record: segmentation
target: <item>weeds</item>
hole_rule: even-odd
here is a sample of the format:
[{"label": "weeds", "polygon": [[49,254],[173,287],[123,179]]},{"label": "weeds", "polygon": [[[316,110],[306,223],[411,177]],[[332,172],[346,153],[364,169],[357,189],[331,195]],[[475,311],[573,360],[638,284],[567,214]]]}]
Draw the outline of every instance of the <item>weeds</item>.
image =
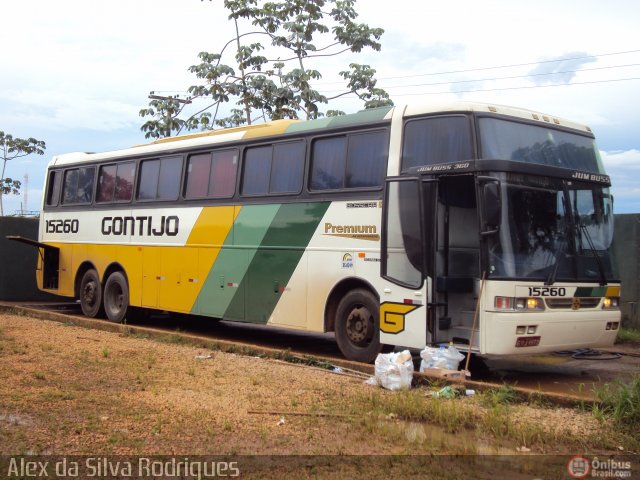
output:
[{"label": "weeds", "polygon": [[611,384],[605,384],[603,387],[593,390],[600,405],[594,405],[592,411],[596,417],[600,419],[606,417],[612,418],[621,428],[627,429],[631,432],[636,432],[640,431],[640,375],[636,375],[632,381],[628,384],[618,382],[612,386]]},{"label": "weeds", "polygon": [[186,343],[186,342],[185,338],[178,333],[174,333],[176,334],[165,335],[161,336],[158,338],[161,342],[171,344],[175,344],[180,345]]},{"label": "weeds", "polygon": [[423,391],[417,390],[413,391],[398,392],[393,396],[383,398],[377,391],[370,397],[364,400],[365,405],[354,404],[354,414],[364,410],[391,418],[398,418],[403,420],[421,422],[433,422],[444,427],[449,433],[469,428],[473,428],[477,420],[477,416],[473,409],[455,400],[445,400],[433,401],[425,399]]},{"label": "weeds", "polygon": [[147,354],[146,359],[147,368],[150,370],[155,365],[156,361],[154,353],[151,351],[150,350]]},{"label": "weeds", "polygon": [[621,328],[618,333],[616,343],[627,343],[636,345],[640,344],[640,329]]},{"label": "weeds", "polygon": [[507,405],[515,403],[517,400],[517,395],[514,389],[508,385],[503,385],[496,389],[492,389],[488,390],[481,395],[482,403],[488,407],[494,407],[500,405]]}]

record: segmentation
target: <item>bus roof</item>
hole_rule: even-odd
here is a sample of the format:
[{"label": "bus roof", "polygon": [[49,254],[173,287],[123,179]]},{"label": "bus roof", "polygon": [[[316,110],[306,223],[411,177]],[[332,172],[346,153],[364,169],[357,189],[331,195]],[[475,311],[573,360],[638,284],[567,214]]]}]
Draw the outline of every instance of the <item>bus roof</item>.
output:
[{"label": "bus roof", "polygon": [[362,111],[352,114],[306,121],[294,120],[279,120],[246,126],[215,130],[159,139],[146,144],[134,146],[126,149],[97,153],[76,152],[54,156],[48,167],[85,163],[103,160],[124,158],[148,154],[153,155],[174,150],[220,144],[246,139],[322,130],[373,123],[391,119],[394,112],[400,109],[405,117],[439,113],[468,112],[489,113],[533,121],[538,121],[542,124],[559,125],[586,133],[592,133],[589,127],[556,117],[525,109],[494,104],[462,101],[453,102],[434,102],[392,107],[384,107]]}]

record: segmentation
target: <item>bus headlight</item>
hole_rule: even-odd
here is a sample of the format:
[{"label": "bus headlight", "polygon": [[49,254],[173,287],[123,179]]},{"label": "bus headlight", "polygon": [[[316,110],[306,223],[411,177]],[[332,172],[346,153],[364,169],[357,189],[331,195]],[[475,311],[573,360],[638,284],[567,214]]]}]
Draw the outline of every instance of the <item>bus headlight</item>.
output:
[{"label": "bus headlight", "polygon": [[508,297],[496,296],[494,299],[494,307],[498,310],[519,311],[544,310],[544,304],[541,298],[529,297]]},{"label": "bus headlight", "polygon": [[603,309],[611,309],[618,308],[619,306],[619,297],[605,297],[603,300]]}]

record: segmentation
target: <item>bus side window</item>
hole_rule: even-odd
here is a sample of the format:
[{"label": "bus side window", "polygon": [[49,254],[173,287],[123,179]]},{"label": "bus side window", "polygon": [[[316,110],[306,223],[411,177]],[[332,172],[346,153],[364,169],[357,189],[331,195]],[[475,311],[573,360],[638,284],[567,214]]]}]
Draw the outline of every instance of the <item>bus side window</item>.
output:
[{"label": "bus side window", "polygon": [[456,162],[471,159],[473,155],[469,120],[465,116],[459,115],[458,116],[436,117],[411,120],[407,121],[404,128],[404,137],[402,157],[402,172],[412,167],[425,165]]},{"label": "bus side window", "polygon": [[262,146],[245,149],[242,183],[242,195],[256,195],[268,193],[269,182],[272,152],[272,146]]},{"label": "bus side window", "polygon": [[386,161],[388,154],[387,148],[388,140],[385,132],[381,131],[352,135],[349,136],[345,184],[345,188],[374,187],[378,187],[382,186],[386,170]]},{"label": "bus side window", "polygon": [[210,152],[205,154],[196,154],[189,157],[187,166],[186,183],[184,196],[188,199],[203,198],[207,196],[210,176],[211,164],[211,156]]},{"label": "bus side window", "polygon": [[140,174],[140,178],[138,186],[138,194],[137,198],[140,200],[177,200],[180,189],[180,182],[182,166],[182,157],[169,157],[160,159],[141,161]]},{"label": "bus side window", "polygon": [[115,201],[129,201],[132,199],[134,178],[135,174],[135,162],[128,162],[126,163],[118,164],[116,178],[115,192],[114,197]]},{"label": "bus side window", "polygon": [[133,181],[135,173],[135,162],[127,162],[125,163],[107,165],[100,167],[98,178],[98,184],[96,196],[96,202],[100,203],[109,202],[127,202],[131,200],[133,189]]},{"label": "bus side window", "polygon": [[82,204],[91,203],[92,199],[95,171],[95,167],[84,167],[80,168],[65,170],[62,200],[62,204]]},{"label": "bus side window", "polygon": [[312,152],[310,186],[310,190],[330,190],[346,188],[378,188],[382,186],[386,169],[386,161],[388,154],[388,136],[385,130],[357,133],[344,136],[317,139],[313,144]]},{"label": "bus side window", "polygon": [[274,153],[271,171],[269,193],[298,193],[301,191],[303,175],[305,155],[305,142],[295,142],[291,143],[276,144],[274,147]]},{"label": "bus side window", "polygon": [[238,151],[235,149],[229,150],[215,151],[211,153],[197,154],[191,155],[188,160],[184,196],[187,199],[207,198],[225,198],[232,197],[235,192],[235,186],[237,167]]},{"label": "bus side window", "polygon": [[46,204],[48,206],[57,206],[59,203],[60,191],[62,176],[62,171],[50,171],[49,176],[47,189]]},{"label": "bus side window", "polygon": [[234,195],[235,191],[237,169],[238,151],[235,149],[232,150],[220,151],[213,152],[212,157],[211,177],[209,183],[209,196],[215,198],[226,197],[230,197]]},{"label": "bus side window", "polygon": [[301,141],[278,143],[274,145],[253,147],[245,150],[242,189],[242,195],[278,194],[297,193],[301,192],[305,155],[305,142]]},{"label": "bus side window", "polygon": [[342,188],[344,184],[344,174],[346,159],[346,136],[339,137],[324,138],[314,141],[312,151],[310,189],[314,190],[325,190]]},{"label": "bus side window", "polygon": [[111,202],[113,199],[116,181],[116,171],[117,169],[116,165],[108,165],[100,167],[98,179],[98,185],[96,197],[96,202],[100,203],[105,202]]}]

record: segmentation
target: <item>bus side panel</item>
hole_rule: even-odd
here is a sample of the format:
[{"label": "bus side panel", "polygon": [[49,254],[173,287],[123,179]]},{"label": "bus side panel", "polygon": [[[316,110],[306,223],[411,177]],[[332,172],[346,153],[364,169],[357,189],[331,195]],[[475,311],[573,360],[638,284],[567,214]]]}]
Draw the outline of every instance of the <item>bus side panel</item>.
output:
[{"label": "bus side panel", "polygon": [[[239,280],[239,272],[247,270],[248,249],[235,249],[228,246],[221,249],[214,266],[208,274],[204,276],[206,283],[198,296],[195,307],[192,311],[194,313],[233,320],[243,321],[245,317],[244,306],[244,287]],[[237,294],[243,301],[236,304],[230,309],[231,302]]]},{"label": "bus side panel", "polygon": [[[361,281],[363,287],[374,285],[379,275],[379,242],[381,201],[374,199],[349,202],[345,201],[331,202],[311,239],[307,248],[307,275],[302,277],[301,272],[295,271],[293,278],[297,280],[291,283],[294,289],[297,283],[308,284],[306,318],[306,330],[320,332],[325,332],[325,312],[329,296],[334,287],[347,278]],[[278,307],[284,312],[292,310],[287,307],[291,293],[287,288]],[[269,322],[291,326],[289,322],[274,319]],[[373,289],[373,295],[378,293]]]},{"label": "bus side panel", "polygon": [[[305,316],[306,308],[306,291],[305,282],[293,285],[290,281],[300,262],[307,245],[329,206],[328,202],[320,203],[304,203],[282,204],[273,219],[249,268],[247,278],[247,320],[256,323],[267,323],[286,289],[296,298],[287,315]],[[300,267],[304,269],[304,262]]]},{"label": "bus side panel", "polygon": [[172,247],[162,248],[160,263],[160,275],[158,305],[160,309],[177,312],[188,312],[197,296],[198,288],[197,282],[198,260],[198,252],[196,248],[186,247]]},{"label": "bus side panel", "polygon": [[199,293],[194,307],[197,313],[233,320],[243,321],[245,317],[245,286],[244,281],[249,264],[256,252],[256,247],[261,244],[267,230],[278,210],[280,205],[252,205],[241,207],[235,207],[233,228],[227,237],[222,248],[215,259],[213,266],[209,271],[203,286]]},{"label": "bus side panel", "polygon": [[[275,307],[267,323],[274,325],[306,330],[314,330],[315,317],[309,316],[309,306],[315,295],[320,296],[322,291],[320,285],[325,279],[325,275],[318,275],[319,270],[315,270],[311,274],[309,268],[309,262],[315,252],[311,252],[307,250],[303,254],[295,270],[286,285],[278,285],[280,298]],[[320,321],[319,330],[314,331],[322,331],[322,324]]]},{"label": "bus side panel", "polygon": [[141,306],[142,292],[143,249],[141,247],[132,245],[118,245],[115,249],[115,257],[107,260],[115,260],[122,266],[125,271],[129,285],[129,290],[130,304],[134,306]]},{"label": "bus side panel", "polygon": [[59,269],[59,282],[58,291],[53,293],[60,295],[72,297],[75,295],[74,288],[75,271],[73,268],[73,258],[74,244],[60,244]]},{"label": "bus side panel", "polygon": [[141,287],[141,306],[146,307],[157,308],[158,304],[158,284],[160,276],[160,263],[161,259],[159,247],[153,247],[147,246],[143,248],[142,276]]}]

